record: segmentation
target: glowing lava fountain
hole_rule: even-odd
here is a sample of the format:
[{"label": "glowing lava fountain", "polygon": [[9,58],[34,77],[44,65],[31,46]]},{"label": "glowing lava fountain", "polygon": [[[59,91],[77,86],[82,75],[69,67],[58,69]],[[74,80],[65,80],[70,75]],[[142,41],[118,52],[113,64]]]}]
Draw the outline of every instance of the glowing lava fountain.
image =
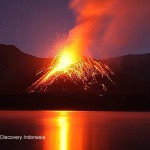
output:
[{"label": "glowing lava fountain", "polygon": [[[65,80],[67,79],[71,81],[76,84],[81,81],[83,85],[85,90],[93,84],[97,83],[96,75],[106,76],[112,83],[112,81],[109,76],[110,74],[114,74],[113,73],[108,66],[99,61],[99,62],[90,57],[83,57],[79,55],[76,51],[70,51],[66,46],[66,48],[59,52],[55,57],[51,63],[50,67],[47,68],[42,70],[42,72],[46,72],[44,75],[29,87],[29,91],[32,92],[42,92],[46,91],[48,86],[53,84],[53,82],[60,78],[63,80]],[[106,89],[103,83],[100,85],[103,86],[104,91]]]}]

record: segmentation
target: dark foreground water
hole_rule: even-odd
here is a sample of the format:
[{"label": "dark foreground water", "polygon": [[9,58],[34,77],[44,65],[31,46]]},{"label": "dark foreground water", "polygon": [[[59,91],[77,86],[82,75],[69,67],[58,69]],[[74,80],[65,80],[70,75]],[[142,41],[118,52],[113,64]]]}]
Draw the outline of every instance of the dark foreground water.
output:
[{"label": "dark foreground water", "polygon": [[[93,112],[83,111],[85,112],[77,111],[0,111],[0,150],[50,150],[150,150],[150,113],[144,112]],[[12,138],[19,138],[17,139],[11,139]],[[34,139],[36,138],[42,138],[40,139]],[[10,139],[5,139],[9,137]]]}]

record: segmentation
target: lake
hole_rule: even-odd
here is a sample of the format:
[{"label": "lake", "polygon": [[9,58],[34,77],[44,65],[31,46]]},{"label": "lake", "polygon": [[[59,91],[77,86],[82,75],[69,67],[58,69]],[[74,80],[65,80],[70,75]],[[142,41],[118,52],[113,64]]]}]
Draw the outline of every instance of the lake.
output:
[{"label": "lake", "polygon": [[16,150],[150,150],[150,112],[122,112],[100,111],[0,111],[0,149],[9,150],[13,149]]}]

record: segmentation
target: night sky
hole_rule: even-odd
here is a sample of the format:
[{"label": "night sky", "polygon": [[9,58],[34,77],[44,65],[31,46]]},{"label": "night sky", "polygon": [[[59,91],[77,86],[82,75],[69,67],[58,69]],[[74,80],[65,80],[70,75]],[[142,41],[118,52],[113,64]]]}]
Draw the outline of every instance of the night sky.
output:
[{"label": "night sky", "polygon": [[[50,52],[53,45],[57,40],[61,36],[68,33],[70,29],[74,27],[75,23],[75,14],[68,8],[69,0],[29,0],[31,1],[23,0],[0,0],[0,44],[8,44],[15,45],[24,52],[35,56],[42,57],[46,57]],[[150,0],[113,0],[114,5],[109,11],[107,16],[102,16],[103,18],[101,24],[103,26],[101,32],[98,33],[97,38],[93,41],[97,47],[101,50],[103,57],[111,57],[123,55],[128,54],[149,53],[150,51]],[[93,49],[93,55],[97,57],[97,52]]]}]

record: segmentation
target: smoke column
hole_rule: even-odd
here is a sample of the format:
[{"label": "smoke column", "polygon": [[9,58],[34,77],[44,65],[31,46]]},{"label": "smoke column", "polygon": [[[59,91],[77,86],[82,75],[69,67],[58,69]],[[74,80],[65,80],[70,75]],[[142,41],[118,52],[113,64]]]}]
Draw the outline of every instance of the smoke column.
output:
[{"label": "smoke column", "polygon": [[68,42],[70,46],[70,50],[75,50],[81,53],[82,54],[89,48],[90,44],[90,43],[96,36],[96,35],[100,30],[102,25],[101,24],[102,21],[101,21],[104,14],[107,14],[108,10],[111,6],[112,2],[112,0],[71,0],[70,5],[69,3],[69,8],[72,9],[76,16],[76,22],[75,26],[71,31],[70,29],[69,35],[67,41]]}]

